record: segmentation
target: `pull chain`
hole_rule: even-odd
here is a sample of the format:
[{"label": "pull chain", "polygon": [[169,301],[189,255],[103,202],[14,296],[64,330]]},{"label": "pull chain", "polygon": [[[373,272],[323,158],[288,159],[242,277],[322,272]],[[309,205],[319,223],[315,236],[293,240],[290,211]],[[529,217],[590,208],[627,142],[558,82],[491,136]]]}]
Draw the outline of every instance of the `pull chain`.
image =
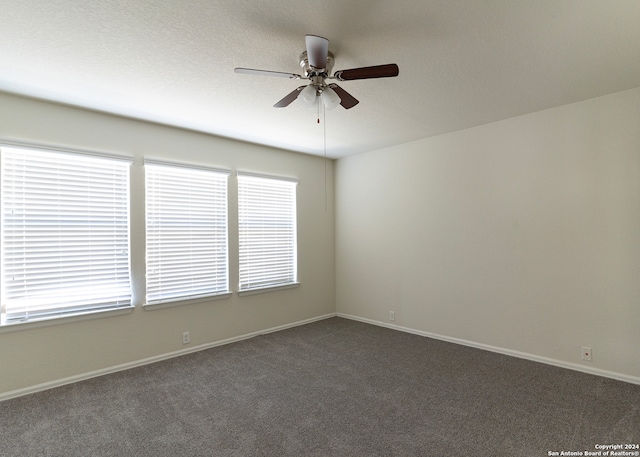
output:
[{"label": "pull chain", "polygon": [[[323,135],[324,157],[324,182],[325,204],[325,214],[327,211],[328,201],[327,192],[327,158],[326,135],[326,107],[323,110]],[[318,121],[319,123],[319,116]]]}]

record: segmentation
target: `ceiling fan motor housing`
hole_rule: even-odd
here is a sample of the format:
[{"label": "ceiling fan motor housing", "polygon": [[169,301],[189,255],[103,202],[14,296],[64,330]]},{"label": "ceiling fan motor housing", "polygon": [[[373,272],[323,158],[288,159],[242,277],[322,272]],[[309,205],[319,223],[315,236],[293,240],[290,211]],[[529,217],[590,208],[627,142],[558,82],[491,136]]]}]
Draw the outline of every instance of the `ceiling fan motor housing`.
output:
[{"label": "ceiling fan motor housing", "polygon": [[326,67],[324,69],[320,68],[320,69],[312,67],[309,63],[307,51],[303,51],[300,56],[299,60],[300,60],[299,64],[303,71],[306,77],[322,76],[324,78],[330,76],[333,68],[334,62],[334,55],[330,52],[328,52],[326,63]]}]

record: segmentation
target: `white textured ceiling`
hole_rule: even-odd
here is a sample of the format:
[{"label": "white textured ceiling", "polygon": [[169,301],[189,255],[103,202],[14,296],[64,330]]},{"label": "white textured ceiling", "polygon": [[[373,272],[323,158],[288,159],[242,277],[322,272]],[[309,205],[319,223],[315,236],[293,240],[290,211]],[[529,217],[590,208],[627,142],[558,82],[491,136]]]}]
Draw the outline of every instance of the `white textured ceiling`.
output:
[{"label": "white textured ceiling", "polygon": [[[0,0],[0,90],[7,91],[307,153],[323,155],[322,131],[326,127],[327,155],[334,158],[390,146],[640,86],[640,0],[315,0]],[[316,124],[317,114],[295,103],[280,110],[271,106],[299,85],[301,81],[234,74],[234,66],[299,73],[298,56],[304,50],[304,34],[327,36],[336,60],[334,70],[397,62],[401,74],[395,78],[340,82],[361,103],[348,111],[340,107],[326,113],[326,124]]]}]

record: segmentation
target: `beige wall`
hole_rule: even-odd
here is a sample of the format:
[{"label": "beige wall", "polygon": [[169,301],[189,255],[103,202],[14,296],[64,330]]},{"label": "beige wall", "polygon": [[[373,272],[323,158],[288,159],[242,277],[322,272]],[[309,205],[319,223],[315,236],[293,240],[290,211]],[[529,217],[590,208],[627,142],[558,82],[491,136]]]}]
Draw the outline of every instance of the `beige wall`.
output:
[{"label": "beige wall", "polygon": [[[640,100],[640,88],[412,143],[341,159],[336,163],[335,258],[334,262],[333,167],[328,166],[328,207],[325,211],[324,163],[321,158],[263,147],[0,93],[0,139],[132,154],[132,259],[135,311],[121,316],[0,330],[0,397],[12,394],[182,350],[181,333],[188,330],[194,347],[337,312],[358,318],[623,379],[640,383]],[[141,310],[144,291],[144,198],[142,158],[146,156],[200,163],[237,170],[298,177],[299,275],[302,285],[295,289],[149,311]],[[237,232],[234,174],[230,177],[230,269],[232,290],[237,282]],[[593,347],[593,363],[580,361],[580,347],[585,345]],[[389,310],[396,312],[396,321],[389,322]]]},{"label": "beige wall", "polygon": [[[640,383],[640,88],[420,141],[340,159],[336,164],[336,297],[338,313],[405,328],[459,342]],[[593,362],[581,361],[581,346],[592,347]],[[390,323],[389,310],[395,310],[396,321]]]},{"label": "beige wall", "polygon": [[[54,383],[66,379],[183,350],[182,332],[189,330],[193,347],[318,317],[335,312],[333,192],[333,164],[327,167],[328,206],[325,206],[325,163],[322,158],[243,143],[206,135],[0,93],[0,139],[133,155],[131,195],[132,215],[131,248],[135,310],[130,314],[80,321],[63,321],[44,327],[27,325],[0,329],[0,396],[28,390],[42,383]],[[145,156],[205,164],[233,170],[251,171],[298,178],[298,245],[299,279],[301,284],[298,288],[240,297],[234,294],[228,299],[149,311],[141,309],[144,298],[144,178],[142,161]],[[237,205],[235,172],[229,179],[230,287],[237,291]]]}]

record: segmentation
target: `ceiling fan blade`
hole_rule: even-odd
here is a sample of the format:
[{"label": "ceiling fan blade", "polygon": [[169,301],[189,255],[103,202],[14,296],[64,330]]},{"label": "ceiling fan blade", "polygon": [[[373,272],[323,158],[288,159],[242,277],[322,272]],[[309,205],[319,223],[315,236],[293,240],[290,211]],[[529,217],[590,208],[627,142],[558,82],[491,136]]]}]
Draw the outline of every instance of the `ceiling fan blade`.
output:
[{"label": "ceiling fan blade", "polygon": [[326,69],[329,43],[329,40],[323,37],[312,35],[306,35],[305,38],[308,62],[310,66],[316,69]]},{"label": "ceiling fan blade", "polygon": [[296,100],[302,90],[307,86],[304,85],[297,88],[275,104],[273,106],[277,108],[287,107],[291,103]]},{"label": "ceiling fan blade", "polygon": [[287,78],[292,79],[301,79],[301,75],[289,73],[272,71],[265,70],[261,70],[245,68],[238,68],[240,67],[234,69],[234,73],[245,74],[264,76],[270,76]]},{"label": "ceiling fan blade", "polygon": [[387,64],[383,65],[357,68],[353,69],[341,70],[334,73],[334,78],[343,81],[363,79],[381,78],[398,76],[399,72],[399,67],[395,64]]},{"label": "ceiling fan blade", "polygon": [[332,83],[327,86],[334,90],[341,100],[340,104],[346,109],[350,109],[359,103],[359,101],[335,83]]}]

